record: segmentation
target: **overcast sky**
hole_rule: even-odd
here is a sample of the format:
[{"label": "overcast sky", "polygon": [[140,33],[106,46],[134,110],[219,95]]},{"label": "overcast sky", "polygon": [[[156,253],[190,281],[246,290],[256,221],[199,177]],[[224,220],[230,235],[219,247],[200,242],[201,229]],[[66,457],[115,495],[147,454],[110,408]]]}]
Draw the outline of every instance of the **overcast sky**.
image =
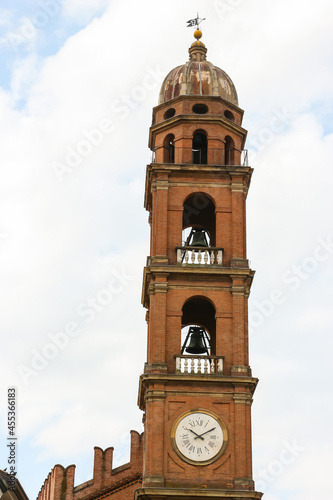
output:
[{"label": "overcast sky", "polygon": [[32,500],[54,464],[76,464],[76,485],[92,478],[93,446],[115,447],[115,467],[129,461],[129,430],[142,431],[142,415],[136,404],[138,381],[146,357],[146,316],[140,301],[143,268],[149,251],[147,214],[143,207],[145,168],[151,157],[147,146],[152,107],[157,104],[160,85],[168,71],[187,60],[193,32],[185,23],[198,12],[207,19],[202,25],[209,60],[226,71],[236,85],[248,135],[251,166],[255,169],[248,198],[248,257],[256,274],[250,298],[250,356],[253,375],[260,378],[253,407],[253,441],[254,475],[258,490],[264,491],[266,500],[310,500],[327,496],[332,460],[332,289],[333,265],[332,190],[332,77],[332,0],[309,2],[302,0],[137,1],[101,0],[2,0],[0,10],[0,168],[1,339],[0,388],[1,427],[0,468],[7,467],[7,388],[16,386],[18,394],[18,477]]}]

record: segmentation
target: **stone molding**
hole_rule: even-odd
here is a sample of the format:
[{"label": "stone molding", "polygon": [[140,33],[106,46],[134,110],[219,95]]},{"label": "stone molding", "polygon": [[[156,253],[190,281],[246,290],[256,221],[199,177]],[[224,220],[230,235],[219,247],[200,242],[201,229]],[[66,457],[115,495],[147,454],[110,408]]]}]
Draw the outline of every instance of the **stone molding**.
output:
[{"label": "stone molding", "polygon": [[149,286],[149,294],[162,293],[167,293],[168,291],[168,283],[154,282],[156,283],[151,283]]},{"label": "stone molding", "polygon": [[147,390],[144,397],[146,402],[161,401],[162,401],[166,398],[166,394],[165,391],[161,390],[157,390],[155,389],[153,390]]},{"label": "stone molding", "polygon": [[244,393],[236,393],[238,394],[234,394],[233,399],[235,404],[243,404],[251,406],[253,401],[253,400],[250,394]]}]

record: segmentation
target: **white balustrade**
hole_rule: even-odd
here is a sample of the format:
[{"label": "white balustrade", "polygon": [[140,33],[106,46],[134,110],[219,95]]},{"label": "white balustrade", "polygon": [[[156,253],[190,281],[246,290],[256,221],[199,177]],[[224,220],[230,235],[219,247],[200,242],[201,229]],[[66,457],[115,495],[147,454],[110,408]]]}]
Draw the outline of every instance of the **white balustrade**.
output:
[{"label": "white balustrade", "polygon": [[177,257],[177,263],[183,265],[217,265],[222,266],[223,260],[223,249],[219,248],[209,247],[176,247]]},{"label": "white balustrade", "polygon": [[175,356],[176,360],[176,373],[189,374],[223,374],[223,363],[224,357],[210,356]]}]

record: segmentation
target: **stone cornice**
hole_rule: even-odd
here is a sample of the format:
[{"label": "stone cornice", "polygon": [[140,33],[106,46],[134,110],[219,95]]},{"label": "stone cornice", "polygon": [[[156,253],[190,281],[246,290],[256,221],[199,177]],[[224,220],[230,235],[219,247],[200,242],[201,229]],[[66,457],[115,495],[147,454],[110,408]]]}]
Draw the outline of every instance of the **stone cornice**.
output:
[{"label": "stone cornice", "polygon": [[[176,283],[171,284],[166,282],[162,283],[158,282],[158,286],[156,288],[156,282],[150,282],[150,276],[155,276],[159,274],[170,276],[182,275],[185,276],[193,275],[210,278],[208,282],[201,282],[185,285],[180,283],[179,287],[184,288],[198,289],[199,288],[207,290],[219,290],[223,289],[228,290],[234,295],[249,297],[249,295],[255,271],[247,267],[240,268],[232,267],[224,267],[217,265],[202,266],[190,265],[186,266],[178,265],[170,265],[157,263],[146,267],[145,266],[144,271],[141,300],[144,307],[148,307],[149,298],[149,294],[156,293],[166,293],[167,291],[178,287]],[[244,279],[244,284],[232,284],[232,279]],[[221,282],[217,285],[213,283],[216,278]],[[224,281],[220,280],[224,277]]]},{"label": "stone cornice", "polygon": [[162,498],[164,499],[172,497],[175,498],[198,498],[221,499],[239,500],[243,499],[252,500],[260,500],[263,494],[260,492],[241,490],[236,490],[232,489],[228,490],[224,490],[220,489],[216,490],[212,489],[176,488],[140,488],[135,491],[135,500],[143,499],[146,500]]},{"label": "stone cornice", "polygon": [[[234,393],[235,402],[243,402],[246,404],[250,404],[258,382],[258,379],[251,376],[231,376],[215,374],[190,374],[144,373],[140,377],[139,383],[138,400],[138,406],[144,411],[146,394],[153,396],[152,399],[164,399],[164,394],[172,389],[170,387],[179,385],[183,386],[187,384],[188,386],[193,388],[193,384],[198,386],[205,385],[217,385],[220,391],[221,385],[233,387],[245,387],[249,392],[244,399],[244,393]],[[147,389],[148,384],[156,384],[163,385],[168,388],[164,391],[161,387],[158,391]]]},{"label": "stone cornice", "polygon": [[253,172],[253,168],[249,166],[235,165],[222,165],[200,164],[167,163],[151,163],[147,165],[147,173],[154,172],[164,172],[173,173],[180,172],[183,174],[187,172],[198,172],[202,173],[206,175],[219,173],[227,175],[231,177],[238,176],[251,175]]},{"label": "stone cornice", "polygon": [[193,265],[194,266],[189,265],[185,266],[179,265],[151,265],[145,268],[148,274],[166,273],[171,275],[172,274],[178,274],[176,273],[185,274],[207,275],[211,276],[213,275],[224,276],[222,275],[232,278],[236,277],[239,278],[253,278],[255,271],[249,268],[238,268],[224,267],[217,265],[209,265],[205,266]]},{"label": "stone cornice", "polygon": [[166,109],[171,107],[169,106],[173,106],[179,101],[185,101],[183,100],[193,101],[195,104],[198,100],[199,97],[201,102],[211,101],[215,102],[219,101],[225,104],[228,108],[232,109],[238,113],[243,117],[244,110],[238,106],[220,96],[199,95],[180,95],[170,100],[153,107],[153,112],[155,115],[157,111],[161,109]]},{"label": "stone cornice", "polygon": [[187,382],[207,382],[220,384],[222,383],[227,383],[234,386],[238,385],[247,386],[256,386],[258,382],[258,379],[254,377],[244,376],[231,376],[216,374],[181,374],[159,373],[143,373],[140,377],[140,381],[147,381],[156,383],[161,383],[165,384],[173,382],[177,383],[180,382],[182,383]]},{"label": "stone cornice", "polygon": [[[248,166],[234,165],[236,166],[214,165],[186,164],[151,163],[147,165],[145,191],[144,207],[149,211],[151,210],[152,196],[153,189],[166,189],[177,186],[186,185],[203,189],[211,187],[217,188],[218,187],[231,189],[236,192],[242,192],[246,195],[250,185],[253,168]],[[188,175],[192,176],[195,172],[198,176],[204,176],[203,180],[198,179],[194,184],[192,180],[188,183],[186,179]],[[161,179],[160,184],[155,184],[155,174],[168,174],[168,179]],[[217,176],[228,177],[224,182],[213,182]],[[176,174],[180,174],[184,177],[182,181]]]}]

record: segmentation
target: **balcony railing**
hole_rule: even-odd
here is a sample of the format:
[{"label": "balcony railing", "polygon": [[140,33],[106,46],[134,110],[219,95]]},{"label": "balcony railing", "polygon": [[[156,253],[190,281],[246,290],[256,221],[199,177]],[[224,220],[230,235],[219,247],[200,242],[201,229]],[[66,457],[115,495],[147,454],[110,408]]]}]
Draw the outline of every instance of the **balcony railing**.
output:
[{"label": "balcony railing", "polygon": [[176,362],[176,373],[189,374],[223,374],[223,365],[224,357],[212,356],[192,356],[183,355],[179,356],[175,356]]},{"label": "balcony railing", "polygon": [[198,164],[224,166],[248,166],[248,149],[240,150],[235,148],[225,149],[204,148],[200,149],[177,147],[171,146],[163,146],[155,150],[152,154],[152,163],[177,164]]},{"label": "balcony railing", "polygon": [[177,257],[177,264],[186,265],[218,265],[222,266],[223,248],[211,247],[184,246],[182,247],[176,247]]}]

